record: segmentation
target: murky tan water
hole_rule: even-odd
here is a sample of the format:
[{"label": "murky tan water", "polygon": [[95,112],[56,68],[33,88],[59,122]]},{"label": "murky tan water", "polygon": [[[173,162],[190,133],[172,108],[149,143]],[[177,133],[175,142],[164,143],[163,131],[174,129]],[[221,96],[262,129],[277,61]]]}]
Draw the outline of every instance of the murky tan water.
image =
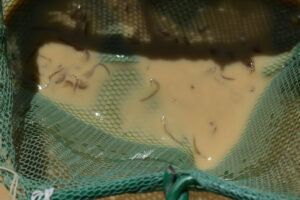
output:
[{"label": "murky tan water", "polygon": [[[135,68],[142,74],[145,86],[135,90],[132,95],[121,105],[122,129],[135,131],[143,130],[161,140],[167,145],[180,145],[184,138],[188,139],[193,149],[197,166],[202,169],[206,169],[215,166],[229,151],[239,139],[254,106],[270,79],[263,76],[262,69],[271,62],[273,56],[256,56],[252,58],[255,68],[246,67],[242,62],[236,62],[226,66],[225,70],[221,70],[213,60],[193,60],[182,59],[176,60],[150,59],[141,56],[139,65],[118,64],[122,67]],[[44,45],[38,50],[37,62],[40,81],[39,85],[40,93],[54,101],[83,107],[95,104],[101,83],[108,78],[115,65],[103,64],[99,62],[99,53],[87,50],[79,51],[70,46],[53,42]],[[158,105],[155,109],[148,106],[154,102]]]},{"label": "murky tan water", "polygon": [[[264,77],[261,72],[264,66],[271,62],[271,57],[265,56],[257,56],[252,59],[256,64],[256,70],[252,73],[241,63],[234,63],[226,67],[225,71],[221,71],[212,60],[203,60],[191,61],[182,59],[177,61],[157,60],[151,60],[150,66],[143,71],[149,82],[148,87],[153,90],[147,94],[143,88],[135,93],[123,106],[123,116],[126,116],[126,120],[123,125],[126,129],[147,129],[157,137],[167,143],[179,144],[183,141],[184,137],[188,138],[193,147],[196,162],[198,167],[202,169],[206,169],[212,167],[219,162],[239,139],[253,108],[259,97],[270,80]],[[155,101],[159,102],[159,109],[149,111],[147,101]],[[148,95],[153,95],[150,99]],[[153,96],[156,89],[157,91]]]},{"label": "murky tan water", "polygon": [[76,51],[73,47],[57,43],[49,43],[41,47],[38,52],[37,61],[40,82],[38,87],[42,94],[58,102],[79,105],[85,105],[92,104],[96,101],[98,85],[108,77],[108,70],[99,62],[98,53],[86,50],[84,51]]}]

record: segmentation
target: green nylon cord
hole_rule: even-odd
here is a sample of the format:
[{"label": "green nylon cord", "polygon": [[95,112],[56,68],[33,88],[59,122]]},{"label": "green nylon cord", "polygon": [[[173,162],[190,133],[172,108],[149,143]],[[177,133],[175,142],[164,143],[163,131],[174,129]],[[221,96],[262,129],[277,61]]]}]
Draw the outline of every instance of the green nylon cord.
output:
[{"label": "green nylon cord", "polygon": [[[166,200],[188,200],[188,193],[186,190],[188,186],[196,184],[198,182],[191,176],[183,176],[179,178],[178,178],[174,184],[172,186],[169,191],[167,195]],[[183,196],[182,194],[183,192]]]}]

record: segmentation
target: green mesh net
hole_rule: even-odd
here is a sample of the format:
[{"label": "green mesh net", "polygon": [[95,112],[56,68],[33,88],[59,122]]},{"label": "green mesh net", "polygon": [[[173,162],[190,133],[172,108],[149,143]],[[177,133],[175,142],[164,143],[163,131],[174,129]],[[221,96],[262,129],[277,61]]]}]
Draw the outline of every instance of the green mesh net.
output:
[{"label": "green mesh net", "polygon": [[[35,190],[55,189],[51,199],[90,199],[126,193],[136,193],[163,190],[163,172],[169,165],[173,165],[179,174],[190,174],[199,184],[191,189],[212,191],[235,199],[297,199],[300,193],[299,172],[297,165],[299,161],[298,145],[299,141],[300,73],[300,25],[300,7],[299,2],[291,0],[236,1],[176,0],[159,1],[155,0],[133,0],[127,1],[115,0],[69,0],[63,1],[19,0],[2,0],[2,9],[0,33],[0,103],[1,165],[17,172],[19,176],[18,199],[29,199]],[[36,85],[29,80],[34,79],[34,70],[24,65],[41,42],[53,39],[91,49],[100,49],[103,53],[100,60],[105,63],[139,63],[136,51],[142,55],[149,53],[153,47],[161,47],[157,43],[167,44],[169,49],[174,46],[178,49],[186,46],[201,51],[214,48],[231,49],[245,43],[259,45],[266,37],[270,38],[266,52],[280,54],[264,71],[266,76],[274,76],[273,80],[260,98],[251,114],[247,127],[238,143],[220,164],[211,170],[201,171],[196,169],[191,147],[187,142],[171,148],[140,130],[140,132],[125,132],[120,125],[121,118],[119,105],[127,98],[131,91],[139,88],[142,83],[139,71],[122,67],[112,74],[110,79],[100,89],[96,107],[100,110],[106,111],[106,121],[100,125],[89,116],[93,108],[82,109],[63,104],[54,103],[45,97],[36,93]],[[1,170],[1,175],[6,186],[12,182],[14,176]],[[224,9],[230,10],[225,19],[222,13]],[[55,16],[55,20],[47,20],[51,12]],[[133,50],[127,44],[140,46]],[[163,49],[156,54],[164,54]],[[216,62],[222,63],[223,59]]]}]

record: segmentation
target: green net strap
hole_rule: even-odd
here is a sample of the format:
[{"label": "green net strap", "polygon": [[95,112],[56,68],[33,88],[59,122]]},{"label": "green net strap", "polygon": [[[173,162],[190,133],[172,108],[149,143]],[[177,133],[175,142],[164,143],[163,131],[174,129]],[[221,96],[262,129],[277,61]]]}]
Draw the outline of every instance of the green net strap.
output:
[{"label": "green net strap", "polygon": [[[163,173],[155,173],[146,175],[127,178],[123,178],[116,180],[102,182],[101,185],[95,183],[95,185],[91,187],[83,187],[85,186],[70,189],[62,190],[56,190],[52,196],[52,200],[68,199],[69,200],[76,200],[84,196],[81,195],[85,193],[84,198],[89,199],[100,197],[104,197],[116,195],[126,193],[134,193],[154,191],[162,190],[163,186]],[[229,197],[237,199],[259,200],[260,199],[277,200],[286,198],[286,196],[282,195],[275,194],[252,189],[248,187],[242,187],[238,185],[231,181],[226,181],[220,178],[208,174],[201,171],[192,170],[194,171],[178,171],[178,175],[184,176],[189,175],[193,177],[197,181],[197,185],[191,188],[203,191],[209,191]],[[298,198],[295,196],[290,196],[289,199],[293,200]]]},{"label": "green net strap", "polygon": [[99,197],[104,197],[117,195],[127,193],[137,193],[147,191],[151,192],[152,191],[158,191],[162,190],[163,186],[163,173],[155,173],[139,176],[134,176],[127,178],[121,178],[109,181],[105,181],[100,184],[97,182],[92,186],[88,187],[84,186],[74,187],[70,189],[59,190],[55,190],[51,199],[52,200],[57,200],[66,199],[70,200],[87,199],[93,199]]}]

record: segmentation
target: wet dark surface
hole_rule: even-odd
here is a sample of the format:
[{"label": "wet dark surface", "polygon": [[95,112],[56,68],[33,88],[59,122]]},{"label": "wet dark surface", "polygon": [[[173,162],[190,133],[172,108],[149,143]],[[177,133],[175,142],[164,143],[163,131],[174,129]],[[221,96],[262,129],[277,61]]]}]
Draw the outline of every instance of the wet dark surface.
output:
[{"label": "wet dark surface", "polygon": [[[275,1],[266,0],[262,1],[237,1],[233,0],[221,1],[216,0],[199,3],[187,1],[182,8],[182,1],[165,1],[158,3],[154,1],[141,1],[143,12],[142,21],[147,25],[145,30],[150,36],[151,42],[144,42],[136,34],[126,39],[120,34],[111,35],[100,31],[108,27],[102,27],[92,18],[90,13],[98,12],[90,7],[88,1],[77,1],[75,6],[69,1],[53,1],[48,4],[33,0],[23,9],[31,12],[19,13],[10,19],[10,23],[15,22],[9,28],[13,34],[22,31],[22,38],[17,45],[21,48],[21,56],[27,56],[36,49],[38,45],[50,39],[59,40],[80,49],[86,49],[115,54],[131,55],[135,54],[153,58],[176,59],[182,58],[193,59],[213,59],[222,66],[235,61],[241,61],[249,64],[252,56],[258,54],[273,55],[281,53],[290,49],[297,43],[300,36],[299,18],[300,8],[286,1],[279,0]],[[76,22],[75,28],[68,28],[60,22],[51,21],[48,15],[49,11],[60,11]],[[159,17],[166,18],[170,21],[168,25],[164,25]],[[177,25],[179,35],[171,30],[173,25]],[[131,24],[139,28],[139,22]],[[107,15],[113,15],[106,8]],[[203,39],[193,41],[198,36]],[[176,16],[181,10],[182,16]],[[194,36],[190,36],[189,32],[194,32]],[[127,4],[123,9],[129,9]],[[162,11],[161,7],[167,9]],[[19,21],[13,19],[24,19]],[[181,31],[186,28],[186,32]]]}]

